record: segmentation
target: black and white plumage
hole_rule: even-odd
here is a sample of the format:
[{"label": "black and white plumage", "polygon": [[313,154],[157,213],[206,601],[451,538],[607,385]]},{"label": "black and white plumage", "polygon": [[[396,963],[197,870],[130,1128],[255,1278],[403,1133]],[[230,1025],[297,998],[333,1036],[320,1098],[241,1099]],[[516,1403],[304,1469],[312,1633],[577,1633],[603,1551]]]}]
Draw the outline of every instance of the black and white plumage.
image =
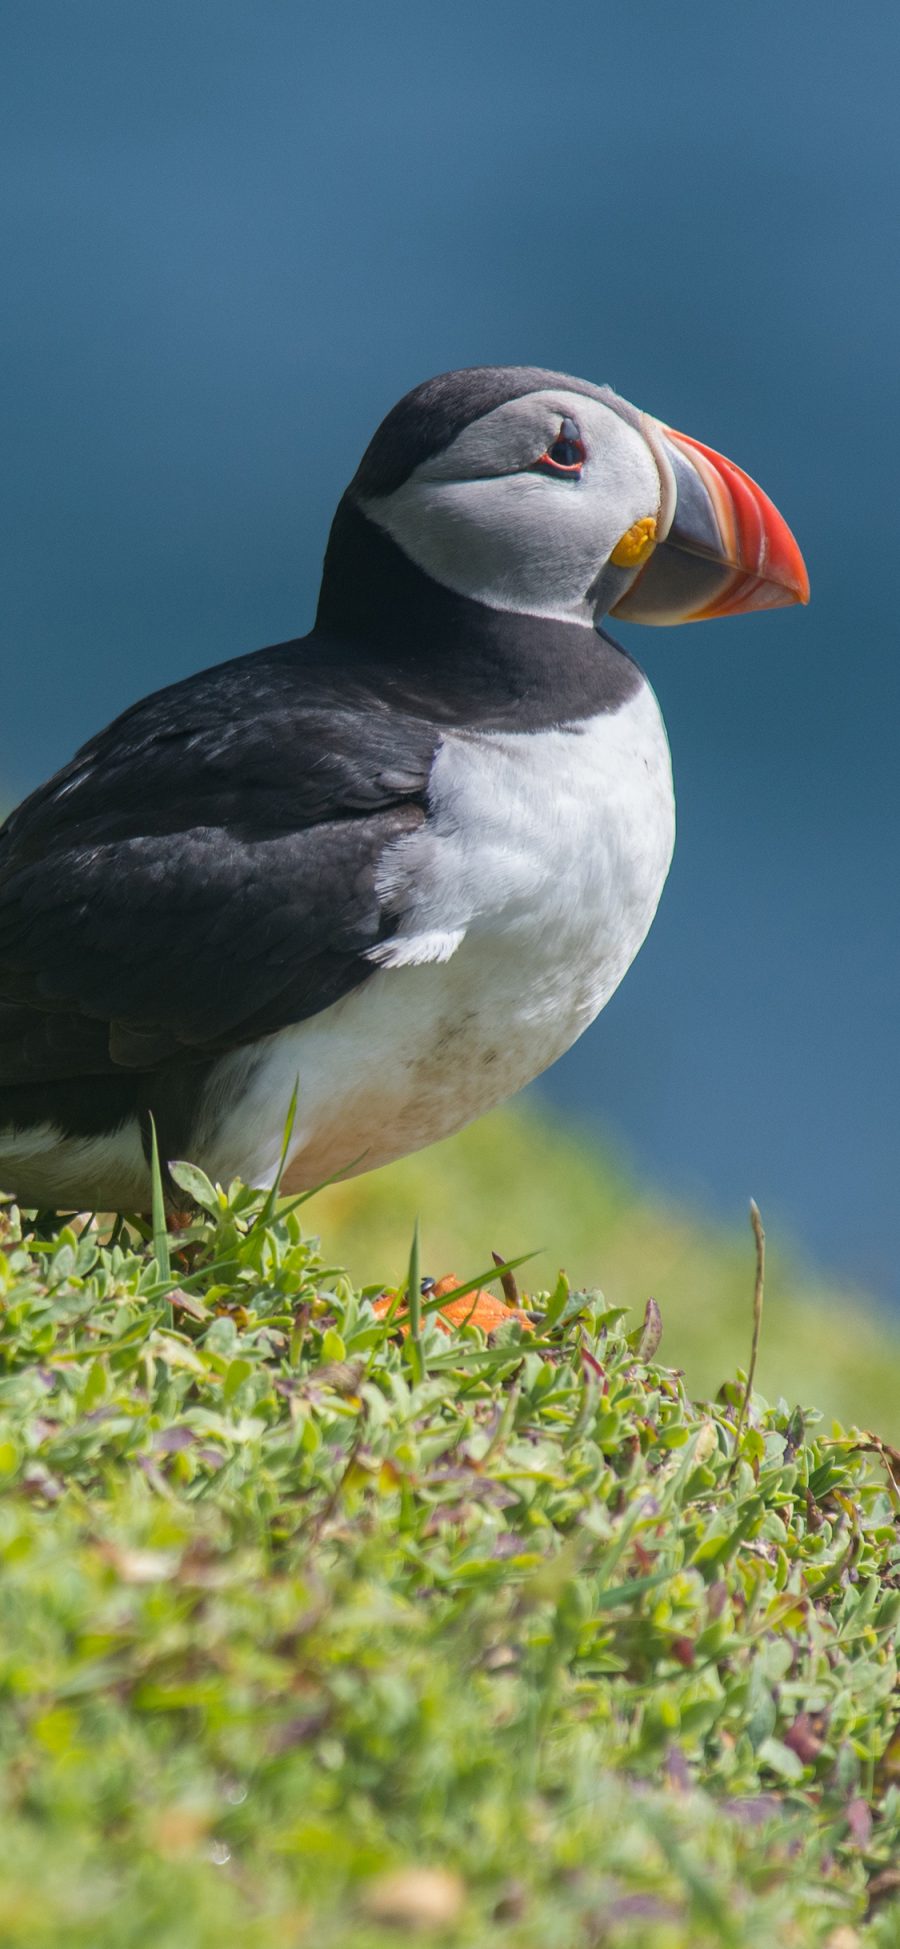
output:
[{"label": "black and white plumage", "polygon": [[597,386],[537,368],[480,368],[441,376],[407,395],[380,426],[334,518],[315,627],[307,637],[220,665],[142,700],[98,735],[14,813],[0,835],[0,1184],[27,1202],[56,1206],[147,1207],[150,1112],[166,1157],[190,1156],[218,1180],[272,1181],[295,1079],[300,1095],[285,1186],[296,1189],[348,1168],[368,1169],[447,1134],[523,1085],[559,1056],[594,1018],[620,981],[649,929],[673,852],[674,807],[667,739],[654,695],[635,663],[598,626],[608,611],[662,623],[806,598],[803,563],[782,518],[739,470]]}]

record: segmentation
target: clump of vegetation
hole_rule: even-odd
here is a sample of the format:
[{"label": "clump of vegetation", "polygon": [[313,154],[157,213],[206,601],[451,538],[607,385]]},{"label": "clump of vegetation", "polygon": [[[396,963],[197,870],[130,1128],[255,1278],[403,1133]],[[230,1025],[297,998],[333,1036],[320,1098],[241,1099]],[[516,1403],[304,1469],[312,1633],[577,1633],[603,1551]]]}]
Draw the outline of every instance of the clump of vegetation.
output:
[{"label": "clump of vegetation", "polygon": [[656,1316],[635,1329],[597,1292],[570,1292],[565,1280],[526,1301],[532,1332],[512,1319],[488,1339],[473,1325],[439,1332],[416,1270],[387,1314],[322,1259],[294,1204],[233,1187],[227,1195],[180,1166],[200,1214],[185,1232],[63,1223],[42,1239],[11,1205],[0,1212],[0,1748],[0,1940],[11,1949],[221,1949],[385,1949],[385,1944],[438,1942],[450,1949],[608,1949],[896,1945],[900,1782],[896,1635],[900,1618],[897,1456],[871,1437],[829,1428],[804,1404],[745,1399],[740,1378],[702,1407],[656,1358]]},{"label": "clump of vegetation", "polygon": [[[737,1225],[725,1225],[645,1185],[623,1164],[621,1147],[549,1114],[534,1090],[447,1140],[385,1168],[327,1188],[316,1201],[316,1219],[337,1258],[357,1277],[394,1282],[404,1274],[414,1216],[423,1213],[423,1263],[433,1272],[485,1264],[491,1247],[543,1248],[530,1267],[531,1276],[546,1285],[564,1264],[574,1286],[598,1284],[638,1316],[652,1293],[665,1311],[667,1360],[683,1369],[693,1397],[715,1394],[723,1378],[748,1358],[748,1238],[743,1208]],[[767,1314],[758,1377],[764,1395],[794,1394],[847,1423],[863,1421],[900,1444],[900,1334],[896,1315],[877,1307],[871,1295],[805,1265],[777,1209],[768,1204]]]}]

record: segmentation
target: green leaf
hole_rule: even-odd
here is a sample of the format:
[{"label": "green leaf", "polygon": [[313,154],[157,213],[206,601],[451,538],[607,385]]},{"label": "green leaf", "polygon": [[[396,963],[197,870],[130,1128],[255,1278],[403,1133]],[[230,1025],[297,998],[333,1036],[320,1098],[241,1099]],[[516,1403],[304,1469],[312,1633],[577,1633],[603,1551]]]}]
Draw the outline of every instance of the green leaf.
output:
[{"label": "green leaf", "polygon": [[646,1592],[672,1580],[673,1571],[667,1569],[624,1582],[617,1586],[600,1591],[594,1598],[595,1608],[600,1611],[632,1603]]},{"label": "green leaf", "polygon": [[560,1271],[554,1288],[548,1299],[542,1322],[542,1326],[545,1332],[550,1332],[561,1318],[568,1302],[570,1291],[569,1282],[564,1272]]},{"label": "green leaf", "polygon": [[163,1282],[171,1281],[171,1265],[162,1176],[155,1120],[153,1114],[149,1112],[151,1140],[151,1157],[150,1161],[151,1179],[152,1231],[153,1250]]},{"label": "green leaf", "polygon": [[791,1783],[797,1783],[803,1778],[804,1766],[797,1754],[772,1735],[762,1741],[757,1750],[757,1758],[760,1764],[768,1767],[781,1778]]},{"label": "green leaf", "polygon": [[173,1160],[169,1162],[169,1174],[180,1189],[184,1191],[194,1203],[214,1215],[218,1215],[221,1208],[219,1195],[214,1185],[200,1168],[183,1160]]},{"label": "green leaf", "polygon": [[230,1403],[244,1383],[252,1375],[254,1370],[251,1362],[244,1358],[239,1357],[232,1360],[226,1370],[222,1388],[222,1398],[225,1403]]}]

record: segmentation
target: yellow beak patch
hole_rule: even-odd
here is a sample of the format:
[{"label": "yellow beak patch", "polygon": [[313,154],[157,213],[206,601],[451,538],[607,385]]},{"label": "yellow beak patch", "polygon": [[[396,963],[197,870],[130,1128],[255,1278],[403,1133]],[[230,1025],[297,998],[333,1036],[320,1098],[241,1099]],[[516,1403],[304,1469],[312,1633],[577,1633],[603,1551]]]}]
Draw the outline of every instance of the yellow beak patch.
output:
[{"label": "yellow beak patch", "polygon": [[657,521],[655,517],[648,516],[639,519],[626,531],[617,543],[609,559],[614,566],[625,568],[634,568],[643,564],[649,556],[655,546],[657,531]]}]

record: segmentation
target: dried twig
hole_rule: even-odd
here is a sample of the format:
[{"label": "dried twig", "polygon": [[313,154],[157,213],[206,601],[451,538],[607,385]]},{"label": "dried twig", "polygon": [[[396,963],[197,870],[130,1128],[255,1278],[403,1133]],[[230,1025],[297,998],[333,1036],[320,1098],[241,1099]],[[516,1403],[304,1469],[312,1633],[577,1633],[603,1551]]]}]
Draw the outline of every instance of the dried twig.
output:
[{"label": "dried twig", "polygon": [[[500,1274],[500,1284],[507,1304],[512,1307],[521,1307],[521,1300],[517,1282],[511,1269]],[[498,1267],[504,1265],[505,1261],[502,1255],[492,1250],[492,1257],[494,1262]]]},{"label": "dried twig", "polygon": [[745,1387],[736,1425],[734,1453],[726,1481],[730,1482],[736,1470],[740,1456],[740,1443],[749,1410],[749,1405],[754,1383],[760,1339],[764,1293],[765,1255],[765,1234],[759,1209],[752,1198],[750,1204],[750,1220],[756,1244],[756,1264],[753,1311],[753,1327],[750,1359]]}]

